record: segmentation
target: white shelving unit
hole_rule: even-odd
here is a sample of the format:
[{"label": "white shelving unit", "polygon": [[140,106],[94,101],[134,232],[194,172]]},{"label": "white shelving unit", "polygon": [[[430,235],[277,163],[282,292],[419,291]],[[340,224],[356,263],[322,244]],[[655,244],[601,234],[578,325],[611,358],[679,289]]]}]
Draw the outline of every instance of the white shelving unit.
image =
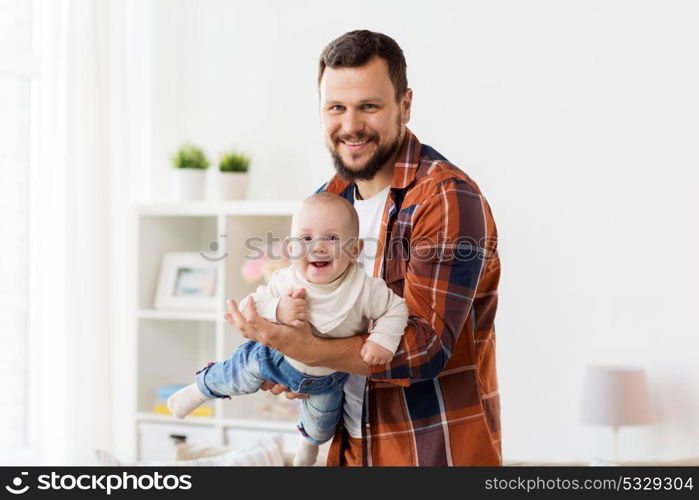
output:
[{"label": "white shelving unit", "polygon": [[[135,207],[134,213],[137,299],[134,313],[137,354],[133,364],[136,368],[136,410],[133,416],[136,460],[171,459],[172,453],[171,434],[183,435],[200,444],[223,444],[244,445],[264,434],[283,433],[288,447],[293,447],[298,438],[294,419],[275,420],[265,409],[276,403],[275,397],[265,392],[214,402],[214,415],[210,417],[189,417],[180,421],[171,416],[153,412],[158,386],[193,383],[195,373],[210,361],[225,359],[245,339],[223,320],[226,299],[230,297],[238,300],[257,288],[243,281],[240,271],[246,253],[245,238],[256,237],[266,239],[268,234],[282,238],[287,235],[296,202],[237,201],[239,202],[141,205]],[[226,256],[218,262],[217,311],[163,311],[153,308],[162,258],[166,252],[201,252],[213,258]],[[212,242],[218,242],[218,251],[214,252],[210,248]]]}]

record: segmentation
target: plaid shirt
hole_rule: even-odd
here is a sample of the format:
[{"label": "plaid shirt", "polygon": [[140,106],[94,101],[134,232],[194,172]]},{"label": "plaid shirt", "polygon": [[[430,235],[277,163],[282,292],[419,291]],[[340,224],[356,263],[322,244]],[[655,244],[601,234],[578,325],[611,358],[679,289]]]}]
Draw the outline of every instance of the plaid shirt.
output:
[{"label": "plaid shirt", "polygon": [[[421,465],[501,465],[500,406],[496,373],[494,320],[500,271],[495,224],[488,204],[474,181],[429,146],[422,144],[408,129],[397,157],[390,192],[383,212],[377,255],[373,275],[382,277],[393,291],[405,299],[410,312],[409,323],[391,364],[373,366],[365,390],[362,418],[362,464],[367,466],[400,465],[412,466]],[[328,465],[339,465],[348,446],[346,431],[340,423],[328,457]],[[335,176],[320,189],[339,194],[353,204],[355,186]]]}]

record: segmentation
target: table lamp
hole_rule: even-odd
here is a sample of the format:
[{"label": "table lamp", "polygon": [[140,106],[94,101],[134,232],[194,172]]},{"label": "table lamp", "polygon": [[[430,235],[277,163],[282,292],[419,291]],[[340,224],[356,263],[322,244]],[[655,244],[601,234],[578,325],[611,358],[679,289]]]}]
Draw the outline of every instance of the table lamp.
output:
[{"label": "table lamp", "polygon": [[649,394],[644,371],[641,367],[612,365],[587,366],[583,390],[580,418],[584,423],[611,427],[613,432],[613,460],[618,461],[618,435],[620,426],[632,426],[650,424],[654,419],[653,410]]}]

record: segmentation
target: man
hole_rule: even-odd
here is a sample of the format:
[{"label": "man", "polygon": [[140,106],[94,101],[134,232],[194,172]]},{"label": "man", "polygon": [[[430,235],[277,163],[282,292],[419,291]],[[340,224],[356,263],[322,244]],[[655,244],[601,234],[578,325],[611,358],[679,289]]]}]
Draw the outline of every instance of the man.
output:
[{"label": "man", "polygon": [[[378,241],[374,250],[364,248],[365,270],[385,279],[391,289],[405,299],[410,311],[410,321],[391,364],[370,366],[361,360],[362,335],[340,340],[314,337],[308,325],[298,328],[267,322],[251,310],[240,315],[233,300],[227,317],[246,337],[264,343],[309,365],[325,366],[351,374],[345,386],[344,418],[336,433],[328,458],[328,465],[501,465],[500,410],[495,361],[495,338],[494,323],[500,267],[496,250],[497,232],[490,209],[474,181],[429,146],[422,145],[408,129],[413,92],[407,86],[406,65],[402,50],[391,37],[368,31],[352,31],[331,42],[321,54],[318,78],[322,126],[337,174],[320,189],[339,194],[355,205],[360,218],[360,236],[368,242]],[[275,386],[271,390],[277,394],[286,388]]]}]

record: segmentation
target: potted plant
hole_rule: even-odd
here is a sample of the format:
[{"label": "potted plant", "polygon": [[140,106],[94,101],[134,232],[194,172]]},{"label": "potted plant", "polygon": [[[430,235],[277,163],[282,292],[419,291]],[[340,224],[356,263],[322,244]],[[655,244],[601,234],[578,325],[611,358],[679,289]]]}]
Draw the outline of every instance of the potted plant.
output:
[{"label": "potted plant", "polygon": [[219,168],[220,172],[219,181],[219,196],[221,200],[242,200],[247,198],[248,179],[248,169],[251,162],[250,157],[241,152],[231,151],[224,153],[219,162]]},{"label": "potted plant", "polygon": [[205,173],[210,164],[208,159],[202,149],[190,143],[183,143],[172,158],[174,185],[174,193],[177,201],[195,201],[204,199],[205,183]]}]

